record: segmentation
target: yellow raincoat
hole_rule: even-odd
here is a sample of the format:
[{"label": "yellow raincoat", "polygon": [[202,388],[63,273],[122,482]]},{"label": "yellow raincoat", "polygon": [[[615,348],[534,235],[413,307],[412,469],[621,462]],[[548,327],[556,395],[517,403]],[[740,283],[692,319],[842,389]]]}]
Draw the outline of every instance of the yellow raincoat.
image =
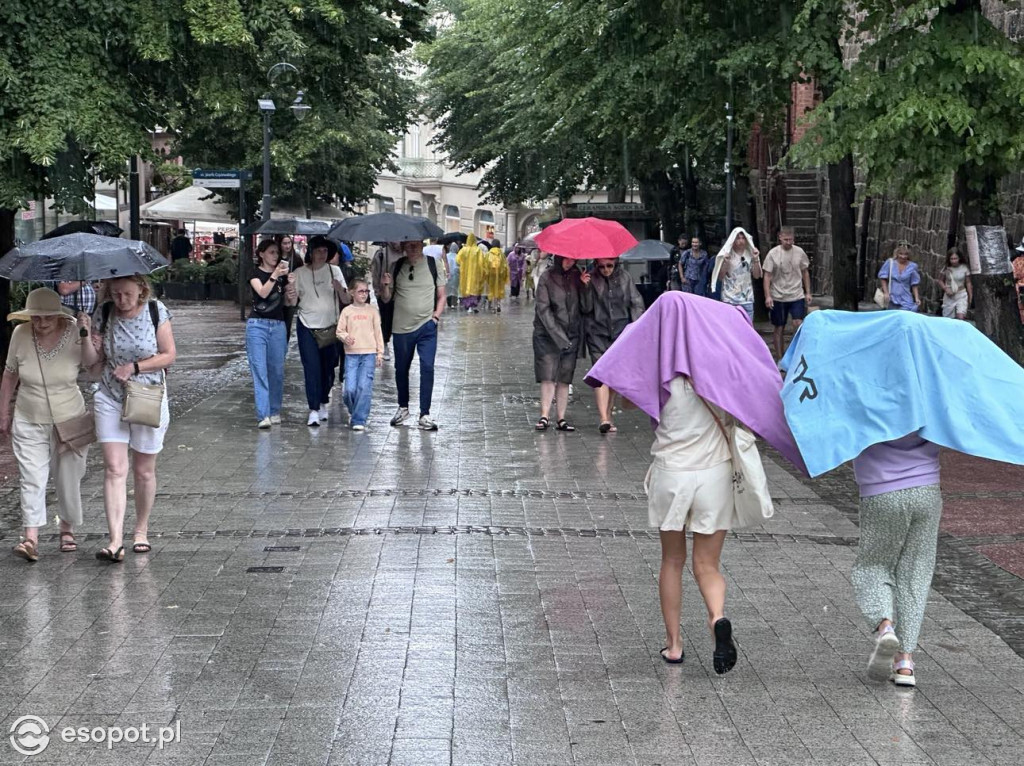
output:
[{"label": "yellow raincoat", "polygon": [[459,269],[459,292],[462,297],[480,296],[484,294],[485,286],[485,269],[484,256],[477,244],[475,235],[471,233],[467,236],[467,241],[458,252],[456,258]]},{"label": "yellow raincoat", "polygon": [[510,280],[510,271],[506,257],[500,248],[492,248],[486,256],[487,264],[486,270],[487,276],[487,296],[492,302],[499,301],[505,296],[505,292]]}]

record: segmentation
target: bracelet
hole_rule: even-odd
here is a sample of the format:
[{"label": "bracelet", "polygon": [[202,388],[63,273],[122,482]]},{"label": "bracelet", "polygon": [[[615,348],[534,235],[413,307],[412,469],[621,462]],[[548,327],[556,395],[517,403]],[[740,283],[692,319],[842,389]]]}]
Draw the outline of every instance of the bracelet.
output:
[{"label": "bracelet", "polygon": [[139,364],[137,361],[133,362],[134,374],[138,375],[140,372]]}]

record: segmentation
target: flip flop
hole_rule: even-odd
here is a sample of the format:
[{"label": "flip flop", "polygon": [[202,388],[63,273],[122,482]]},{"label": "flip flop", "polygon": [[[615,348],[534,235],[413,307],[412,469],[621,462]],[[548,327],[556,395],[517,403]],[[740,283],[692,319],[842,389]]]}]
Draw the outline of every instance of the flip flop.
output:
[{"label": "flip flop", "polygon": [[74,552],[78,549],[77,543],[72,533],[62,533],[60,536],[60,544],[59,549],[61,553]]},{"label": "flip flop", "polygon": [[666,656],[665,652],[669,650],[670,647],[665,647],[660,650],[660,654],[662,658],[666,663],[671,664],[683,664],[685,657],[685,652],[682,653],[678,659],[672,659]]},{"label": "flip flop", "polygon": [[734,667],[737,661],[737,651],[732,636],[732,626],[728,618],[721,618],[714,623],[713,629],[715,640],[715,648],[713,654],[713,664],[715,672],[720,675],[727,673]]},{"label": "flip flop", "polygon": [[116,551],[112,551],[108,548],[103,548],[99,551],[96,552],[95,557],[99,560],[103,560],[112,563],[122,563],[124,560],[124,547],[120,546]]},{"label": "flip flop", "polygon": [[617,432],[617,427],[609,421],[604,421],[606,422],[602,422],[599,428],[600,433],[604,434],[609,433],[613,433]]},{"label": "flip flop", "polygon": [[152,550],[152,546],[147,542],[135,542],[132,547],[133,553],[138,554],[143,554],[148,553]]},{"label": "flip flop", "polygon": [[547,430],[550,424],[549,418],[545,417],[541,417],[535,426],[536,431],[543,431]]}]

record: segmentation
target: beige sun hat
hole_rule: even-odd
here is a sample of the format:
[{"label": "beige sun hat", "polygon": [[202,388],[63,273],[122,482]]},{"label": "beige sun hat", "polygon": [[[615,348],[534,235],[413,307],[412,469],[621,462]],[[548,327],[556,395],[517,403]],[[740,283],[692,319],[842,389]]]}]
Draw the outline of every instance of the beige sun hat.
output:
[{"label": "beige sun hat", "polygon": [[24,308],[19,311],[10,313],[7,317],[8,321],[28,321],[34,316],[61,316],[70,320],[76,319],[72,311],[61,304],[59,294],[50,288],[38,288],[33,290],[28,294]]}]

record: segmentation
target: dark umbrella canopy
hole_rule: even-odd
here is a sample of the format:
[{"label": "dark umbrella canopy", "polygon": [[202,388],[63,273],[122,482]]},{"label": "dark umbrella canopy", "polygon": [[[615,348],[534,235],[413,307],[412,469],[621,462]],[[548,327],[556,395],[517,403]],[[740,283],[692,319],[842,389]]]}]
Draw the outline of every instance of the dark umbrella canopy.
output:
[{"label": "dark umbrella canopy", "polygon": [[117,237],[124,231],[110,221],[90,221],[80,220],[66,223],[55,228],[44,235],[41,239],[45,240],[76,233],[84,233],[95,234],[110,237]]},{"label": "dark umbrella canopy", "polygon": [[467,238],[467,234],[460,232],[448,232],[438,239],[438,243],[446,247],[453,243],[457,243],[460,245],[465,244]]},{"label": "dark umbrella canopy", "polygon": [[328,223],[317,220],[292,218],[294,219],[270,219],[262,223],[255,229],[255,233],[267,235],[301,235],[305,236],[322,235],[327,235],[331,227]]},{"label": "dark umbrella canopy", "polygon": [[668,260],[672,249],[670,244],[656,240],[643,240],[636,245],[625,252],[620,256],[620,260],[624,262],[642,262]]},{"label": "dark umbrella canopy", "polygon": [[333,226],[328,234],[332,239],[340,241],[384,241],[388,242],[419,241],[443,237],[444,233],[442,229],[426,218],[395,213],[386,212],[348,218]]},{"label": "dark umbrella canopy", "polygon": [[169,264],[165,257],[148,243],[84,233],[76,233],[37,242],[13,249],[0,259],[0,277],[15,281],[71,281],[104,279],[150,273]]}]

